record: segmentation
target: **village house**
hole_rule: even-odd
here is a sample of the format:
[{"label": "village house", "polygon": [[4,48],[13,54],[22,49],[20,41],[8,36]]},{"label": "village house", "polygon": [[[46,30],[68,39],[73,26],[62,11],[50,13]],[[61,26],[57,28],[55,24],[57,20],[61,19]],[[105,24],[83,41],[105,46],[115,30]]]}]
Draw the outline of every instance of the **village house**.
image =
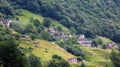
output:
[{"label": "village house", "polygon": [[91,45],[92,41],[90,40],[84,40],[82,41],[78,41],[79,44],[83,46],[90,47],[91,47]]},{"label": "village house", "polygon": [[68,35],[66,33],[62,32],[60,32],[60,35],[61,39],[64,39],[68,37]]},{"label": "village house", "polygon": [[84,34],[80,34],[79,36],[78,34],[78,43],[83,46],[90,47],[91,47],[92,41],[93,40],[89,40],[85,39],[85,35]]},{"label": "village house", "polygon": [[116,44],[111,43],[113,42],[109,42],[106,44],[106,48],[109,49],[113,49],[117,48]]},{"label": "village house", "polygon": [[9,27],[12,22],[12,20],[11,19],[7,19],[1,18],[0,20],[2,23],[2,25],[8,28],[9,28]]},{"label": "village house", "polygon": [[78,34],[78,38],[80,41],[85,39],[85,35],[84,34],[80,34],[79,36]]},{"label": "village house", "polygon": [[53,38],[58,39],[65,39],[69,36],[67,34],[61,31],[56,30],[53,28],[49,28],[48,31]]},{"label": "village house", "polygon": [[21,34],[22,37],[30,38],[30,36],[26,34]]},{"label": "village house", "polygon": [[69,63],[73,63],[77,64],[77,62],[78,62],[76,57],[72,57],[74,58],[69,58],[68,61]]},{"label": "village house", "polygon": [[53,36],[54,36],[56,32],[53,28],[49,28],[48,31],[52,37]]}]

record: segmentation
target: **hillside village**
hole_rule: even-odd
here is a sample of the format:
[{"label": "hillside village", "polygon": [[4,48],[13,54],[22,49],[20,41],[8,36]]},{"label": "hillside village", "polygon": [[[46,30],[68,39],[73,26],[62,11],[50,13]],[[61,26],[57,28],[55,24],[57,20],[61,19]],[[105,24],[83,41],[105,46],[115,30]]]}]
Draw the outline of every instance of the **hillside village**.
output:
[{"label": "hillside village", "polygon": [[[85,34],[76,34],[78,35],[66,34],[66,33],[62,31],[56,30],[53,28],[49,28],[48,31],[53,38],[61,40],[59,39],[65,39],[65,40],[69,38],[70,37],[76,37],[78,39],[78,43],[82,46],[88,47],[91,48],[92,46],[92,39],[89,39],[85,38]],[[116,44],[112,43],[113,42],[109,42],[107,43],[106,44],[106,48],[109,49],[113,49],[117,48]]]},{"label": "hillside village", "polygon": [[[76,34],[78,35],[74,34],[67,34],[64,32],[60,30],[55,29],[51,27],[49,29],[48,27],[46,31],[48,31],[53,38],[59,40],[67,40],[67,39],[72,37],[76,37],[79,44],[80,45],[86,47],[93,48],[92,44],[93,40],[91,39],[86,38],[85,35],[86,34]],[[0,20],[2,25],[5,27],[10,28],[10,23],[11,25],[12,21],[11,19],[5,19],[3,18]],[[117,48],[116,44],[112,43],[113,42],[110,42],[106,43],[106,49],[116,49]],[[80,61],[76,58],[78,57],[70,57],[72,58],[68,58],[67,61],[70,63],[76,64]],[[25,34],[21,34],[22,37],[30,38],[30,35]],[[36,44],[36,42],[33,43]],[[86,61],[84,60],[83,60],[84,62]]]},{"label": "hillside village", "polygon": [[[92,39],[89,39],[85,38],[85,34],[76,34],[78,35],[72,34],[67,34],[64,32],[60,30],[55,30],[55,29],[51,27],[47,29],[47,30],[53,38],[60,40],[63,39],[61,40],[66,40],[71,37],[76,37],[78,41],[78,43],[82,46],[88,47],[91,48],[92,46]],[[6,19],[2,18],[0,20],[2,25],[8,28],[10,28],[10,24],[14,21],[10,19]],[[115,44],[111,42],[107,42],[106,45],[106,49],[116,49],[117,48],[116,44]],[[31,37],[29,35],[25,34],[21,34],[22,37]]]},{"label": "hillside village", "polygon": [[0,67],[120,67],[120,0],[0,0]]}]

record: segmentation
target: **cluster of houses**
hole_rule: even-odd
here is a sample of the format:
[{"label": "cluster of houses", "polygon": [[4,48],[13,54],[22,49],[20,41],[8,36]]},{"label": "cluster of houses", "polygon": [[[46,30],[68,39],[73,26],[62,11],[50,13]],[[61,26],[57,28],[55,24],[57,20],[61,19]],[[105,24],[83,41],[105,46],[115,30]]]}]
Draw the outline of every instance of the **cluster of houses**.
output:
[{"label": "cluster of houses", "polygon": [[78,37],[78,43],[82,45],[83,46],[91,47],[92,41],[93,40],[88,40],[86,39],[84,34],[74,35],[69,34],[71,35],[69,35],[63,32],[64,31],[59,31],[52,28],[49,28],[48,31],[53,38],[58,39],[66,39],[70,37],[74,36]]},{"label": "cluster of houses", "polygon": [[[68,39],[70,37],[78,37],[78,43],[83,46],[89,47],[93,47],[90,45],[92,44],[92,40],[90,40],[84,37],[86,36],[84,34],[74,35],[69,34],[69,35],[65,33],[62,31],[56,30],[53,28],[49,28],[48,31],[53,38],[58,39]],[[1,18],[0,21],[2,24],[4,26],[8,28],[9,28],[9,27],[12,22],[12,20],[11,19],[7,19]],[[117,47],[116,44],[112,43],[113,42],[109,42],[106,44],[106,48],[109,49],[115,49]],[[72,57],[74,58],[70,58],[69,57],[68,62],[73,63],[77,63],[78,61],[76,57]],[[22,35],[21,33],[21,36],[26,37],[31,37],[28,35]],[[35,42],[35,44],[36,44],[36,43]]]},{"label": "cluster of houses", "polygon": [[[68,39],[70,37],[78,37],[78,43],[83,46],[89,47],[93,47],[91,46],[92,44],[92,39],[88,39],[84,37],[86,36],[84,34],[74,35],[69,34],[69,35],[65,33],[62,31],[55,30],[54,28],[49,28],[48,31],[53,38],[58,39]],[[109,49],[115,49],[116,48],[116,44],[112,43],[113,42],[109,42],[107,43],[106,44],[106,48]]]}]

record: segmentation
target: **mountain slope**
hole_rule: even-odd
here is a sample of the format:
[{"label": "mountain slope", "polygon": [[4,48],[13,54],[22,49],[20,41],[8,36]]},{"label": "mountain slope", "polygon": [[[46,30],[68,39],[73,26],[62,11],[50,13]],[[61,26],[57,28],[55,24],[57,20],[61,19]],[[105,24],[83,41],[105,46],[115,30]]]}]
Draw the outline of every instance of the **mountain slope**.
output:
[{"label": "mountain slope", "polygon": [[[87,37],[93,37],[97,34],[98,35],[107,37],[117,42],[120,42],[120,40],[118,36],[120,35],[120,31],[119,33],[120,27],[119,28],[120,22],[120,6],[119,6],[120,4],[118,0],[100,0],[102,1],[96,0],[64,0],[61,1],[57,0],[31,0],[33,1],[25,0],[22,1],[18,0],[9,0],[9,1],[13,6],[16,5],[20,7],[31,11],[35,13],[40,14],[46,17],[49,17],[57,20],[61,22],[60,23],[69,28],[74,26],[77,31],[77,33],[83,33],[87,35]],[[30,4],[32,5],[29,5]]]},{"label": "mountain slope", "polygon": [[[20,9],[22,10],[17,10],[21,12],[19,13],[23,15],[19,16],[16,17],[18,17],[20,22],[25,25],[28,25],[26,24],[30,23],[31,18],[39,20],[42,24],[43,22],[46,17],[44,17],[40,15],[35,14],[27,10]],[[53,19],[49,18],[50,21],[53,28],[58,28],[56,27],[60,26],[64,32],[70,33],[70,30],[66,28],[66,27],[61,24],[59,24],[61,23]]]},{"label": "mountain slope", "polygon": [[82,49],[86,56],[86,58],[85,62],[86,60],[85,65],[88,67],[94,67],[99,66],[103,66],[103,67],[107,65],[109,67],[114,67],[114,66],[111,61],[110,58],[110,56],[111,50],[106,50],[94,48],[82,47],[80,45],[81,50]]},{"label": "mountain slope", "polygon": [[45,65],[47,65],[47,62],[50,62],[48,61],[52,59],[52,55],[56,54],[60,56],[66,60],[70,58],[76,57],[74,56],[63,49],[54,43],[49,42],[42,40],[35,40],[33,41],[27,38],[21,38],[19,42],[20,42],[19,47],[21,47],[25,52],[28,57],[30,53],[31,55],[31,53],[35,55],[40,58],[42,62],[46,62],[42,64]]}]

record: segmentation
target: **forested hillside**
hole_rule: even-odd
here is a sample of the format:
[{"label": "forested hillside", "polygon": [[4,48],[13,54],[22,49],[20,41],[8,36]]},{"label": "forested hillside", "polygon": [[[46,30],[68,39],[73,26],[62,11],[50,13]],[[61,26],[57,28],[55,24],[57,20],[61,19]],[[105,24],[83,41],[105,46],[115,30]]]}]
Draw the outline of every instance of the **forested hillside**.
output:
[{"label": "forested hillside", "polygon": [[[113,65],[119,67],[119,56],[120,54],[118,50],[119,50],[118,44],[120,43],[120,1],[118,0],[0,0],[0,49],[1,47],[0,56],[0,67],[64,67],[94,67],[101,66],[110,67],[114,67]],[[10,47],[15,47],[13,48]]]},{"label": "forested hillside", "polygon": [[117,42],[120,42],[119,40],[120,33],[119,29],[120,29],[119,25],[120,25],[120,7],[119,0],[93,0],[60,0],[29,0],[8,0],[11,4],[12,5],[17,9],[18,8],[22,8],[27,9],[35,13],[37,13],[47,17],[50,17],[59,21],[65,26],[69,28],[73,26],[77,31],[77,33],[84,33],[88,36],[86,37],[94,37],[96,34],[99,35],[105,36]]}]

